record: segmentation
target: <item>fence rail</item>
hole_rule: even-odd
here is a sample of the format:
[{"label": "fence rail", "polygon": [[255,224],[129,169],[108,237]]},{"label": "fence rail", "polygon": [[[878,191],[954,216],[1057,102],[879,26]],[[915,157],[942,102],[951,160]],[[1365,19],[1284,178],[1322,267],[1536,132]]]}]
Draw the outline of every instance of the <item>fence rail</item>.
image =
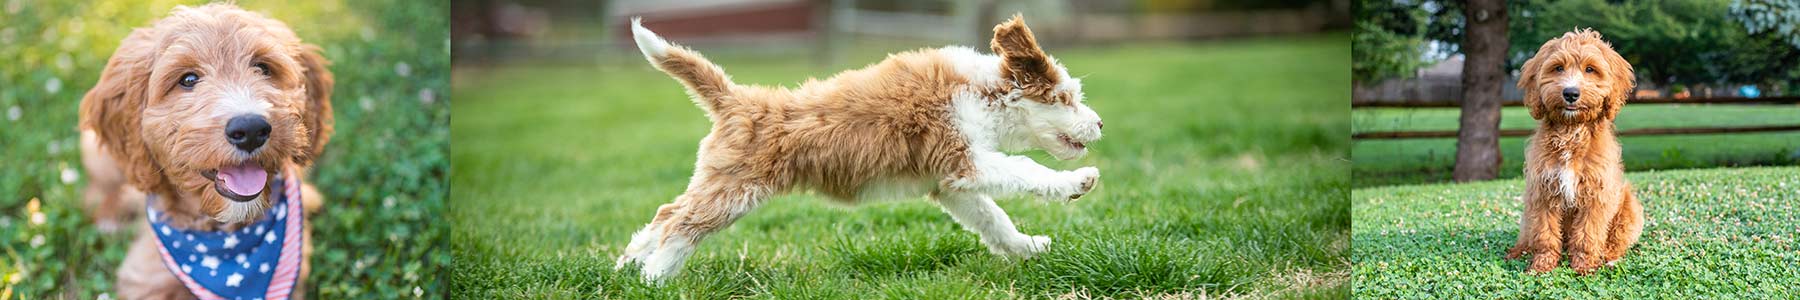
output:
[{"label": "fence rail", "polygon": [[[1616,131],[1617,136],[1661,135],[1711,134],[1732,133],[1742,133],[1788,131],[1800,131],[1800,125],[1777,125],[1773,126],[1719,127],[1654,128],[1642,128]],[[1453,130],[1444,131],[1398,131],[1354,133],[1352,139],[1367,140],[1392,139],[1447,138],[1453,138],[1457,136],[1457,131]],[[1501,137],[1517,137],[1530,135],[1533,130],[1527,129],[1504,129],[1499,131]]]},{"label": "fence rail", "polygon": [[[1800,97],[1773,97],[1753,98],[1731,97],[1720,97],[1716,98],[1690,98],[1686,99],[1666,98],[1652,98],[1632,99],[1627,102],[1630,104],[1780,104],[1800,103]],[[1460,101],[1449,99],[1427,100],[1400,100],[1378,99],[1356,99],[1352,101],[1352,108],[1373,108],[1377,107],[1408,108],[1460,107]],[[1509,99],[1502,102],[1502,106],[1513,107],[1524,106],[1519,99]]]},{"label": "fence rail", "polygon": [[[1793,125],[1775,125],[1724,127],[1645,128],[1622,130],[1614,133],[1619,136],[1664,135],[1711,134],[1800,131],[1800,124]],[[1753,98],[1725,97],[1723,98],[1692,98],[1688,99],[1656,98],[1634,99],[1628,102],[1635,105],[1648,104],[1751,104],[1766,103],[1783,104],[1800,103],[1800,97],[1775,97]],[[1352,135],[1353,140],[1425,139],[1436,138],[1456,138],[1458,133],[1455,129],[1441,131],[1389,131],[1356,133]],[[1359,100],[1352,101],[1352,108],[1413,108],[1458,107],[1459,103],[1455,101],[1435,100]],[[1503,129],[1498,132],[1501,137],[1517,137],[1531,135],[1532,129]],[[1502,106],[1523,106],[1519,100],[1506,100]]]}]

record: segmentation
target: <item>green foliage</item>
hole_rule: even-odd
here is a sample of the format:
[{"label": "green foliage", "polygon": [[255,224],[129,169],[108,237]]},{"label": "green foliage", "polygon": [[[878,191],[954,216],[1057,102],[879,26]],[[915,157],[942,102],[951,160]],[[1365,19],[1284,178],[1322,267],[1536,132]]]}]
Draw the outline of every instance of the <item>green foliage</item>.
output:
[{"label": "green foliage", "polygon": [[1352,34],[1353,79],[1361,83],[1370,84],[1388,79],[1402,79],[1412,77],[1417,70],[1437,61],[1431,57],[1444,52],[1433,52],[1426,45],[1434,41],[1448,41],[1452,44],[1460,42],[1459,32],[1461,21],[1460,2],[1426,1],[1418,4],[1387,0],[1360,0],[1354,3],[1355,28]]},{"label": "green foliage", "polygon": [[1515,243],[1523,182],[1517,180],[1359,189],[1354,192],[1355,295],[1359,298],[1394,299],[1638,299],[1661,298],[1704,299],[1746,299],[1785,298],[1800,292],[1797,246],[1800,211],[1791,208],[1800,198],[1800,166],[1640,172],[1626,175],[1644,206],[1647,220],[1642,238],[1621,261],[1590,276],[1577,276],[1565,266],[1543,275],[1527,275],[1525,260],[1503,260],[1503,252]]},{"label": "green foliage", "polygon": [[[323,210],[312,218],[314,251],[307,293],[316,298],[411,298],[443,294],[449,255],[442,247],[449,238],[447,229],[430,224],[445,210],[449,111],[448,88],[448,4],[430,1],[312,1],[271,3],[247,1],[239,5],[287,22],[304,40],[322,47],[337,81],[334,102],[337,130],[324,156],[314,165],[312,181],[324,194]],[[0,107],[7,115],[0,128],[0,206],[0,277],[1,299],[93,299],[112,292],[113,276],[134,233],[100,234],[82,208],[80,187],[85,186],[79,158],[76,108],[83,93],[92,85],[121,39],[133,28],[147,25],[177,4],[198,5],[195,1],[51,1],[7,0],[0,24],[0,83]]]},{"label": "green foliage", "polygon": [[1731,17],[1744,25],[1750,34],[1756,34],[1769,33],[1786,40],[1789,44],[1800,48],[1800,23],[1800,3],[1789,1],[1755,0],[1736,0],[1731,3],[1730,9]]},{"label": "green foliage", "polygon": [[[1158,44],[1051,51],[1072,72],[1083,77],[1087,103],[1107,119],[1106,136],[1085,159],[1060,163],[1033,152],[1038,161],[1060,170],[1093,164],[1104,173],[1100,188],[1080,201],[1063,205],[1016,197],[999,201],[1023,232],[1055,238],[1050,251],[1028,261],[998,258],[932,203],[922,199],[865,204],[847,210],[805,193],[773,199],[703,243],[681,273],[664,287],[643,286],[635,269],[613,271],[613,262],[633,233],[689,183],[697,144],[710,125],[673,79],[647,66],[636,52],[619,52],[614,64],[595,66],[514,66],[459,73],[468,85],[457,85],[452,166],[460,173],[485,175],[453,177],[452,252],[456,260],[453,297],[474,299],[513,298],[710,299],[732,297],[766,299],[986,299],[1078,297],[1148,298],[1185,295],[1196,298],[1236,295],[1321,298],[1347,297],[1349,217],[1346,156],[1348,37],[1341,35],[1196,44]],[[787,85],[832,71],[815,70],[803,55],[749,56],[724,49],[701,49],[742,83]],[[846,61],[870,62],[919,45],[890,48],[863,48]]]},{"label": "green foliage", "polygon": [[[1800,148],[1800,131],[1737,134],[1636,136],[1620,138],[1624,165],[1629,171],[1705,167],[1800,164],[1800,156],[1790,150]],[[1357,142],[1353,150],[1353,184],[1358,187],[1382,185],[1448,182],[1451,178],[1455,149],[1455,139],[1370,140]],[[1619,115],[1617,126],[1622,130],[1644,128],[1789,125],[1800,119],[1800,106],[1773,105],[1627,105]],[[1353,132],[1424,130],[1454,130],[1458,125],[1458,109],[1357,109],[1351,113]],[[1500,149],[1503,157],[1499,178],[1518,178],[1523,168],[1524,137],[1500,138]],[[1523,107],[1503,108],[1500,128],[1529,130],[1537,125]]]},{"label": "green foliage", "polygon": [[[1793,90],[1800,78],[1800,72],[1789,66],[1800,65],[1800,18],[1791,17],[1796,11],[1790,2],[1746,0],[1615,1],[1603,0],[1508,0],[1509,24],[1509,69],[1515,69],[1534,54],[1544,42],[1578,28],[1592,28],[1600,32],[1634,67],[1641,79],[1657,85],[1743,83],[1760,84],[1778,91]],[[1411,76],[1412,71],[1434,62],[1431,58],[1455,54],[1462,39],[1461,1],[1421,1],[1363,0],[1356,3],[1357,28],[1354,73],[1359,83]]]}]

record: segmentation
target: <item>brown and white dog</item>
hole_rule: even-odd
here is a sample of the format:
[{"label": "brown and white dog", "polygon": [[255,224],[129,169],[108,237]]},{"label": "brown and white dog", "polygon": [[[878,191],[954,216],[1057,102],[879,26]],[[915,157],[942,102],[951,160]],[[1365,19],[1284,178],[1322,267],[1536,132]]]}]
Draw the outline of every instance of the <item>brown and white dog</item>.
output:
[{"label": "brown and white dog", "polygon": [[1644,212],[1624,176],[1619,144],[1614,135],[1614,120],[1634,89],[1635,79],[1630,64],[1593,30],[1578,30],[1548,41],[1523,65],[1518,86],[1524,93],[1524,103],[1539,124],[1526,149],[1524,207],[1517,244],[1506,252],[1509,259],[1530,255],[1530,272],[1548,272],[1558,265],[1565,250],[1570,256],[1570,267],[1580,274],[1590,274],[1601,266],[1615,264],[1639,238],[1643,229]]},{"label": "brown and white dog", "polygon": [[[87,93],[79,107],[84,166],[92,179],[86,195],[99,211],[143,210],[143,206],[131,207],[127,196],[137,191],[153,196],[150,219],[175,229],[220,232],[245,229],[275,209],[273,198],[284,193],[269,182],[286,179],[295,183],[324,148],[332,131],[331,94],[334,81],[317,46],[304,43],[282,22],[227,4],[214,4],[197,7],[180,7],[148,28],[136,28],[116,49],[96,86]],[[187,299],[196,297],[166,264],[156,236],[147,222],[140,222],[135,240],[117,274],[117,295],[125,299]],[[322,201],[311,186],[298,189],[309,212]],[[303,260],[311,245],[305,244],[301,249],[300,279],[307,271]],[[100,224],[115,222],[113,213],[97,213]],[[296,281],[293,291],[302,290]]]},{"label": "brown and white dog", "polygon": [[638,46],[650,63],[680,81],[714,124],[701,143],[694,174],[684,194],[659,208],[651,222],[635,234],[614,268],[641,262],[643,278],[654,283],[676,273],[701,239],[729,225],[773,195],[798,190],[814,190],[839,202],[852,203],[868,200],[928,196],[968,230],[977,233],[994,254],[1026,258],[1046,250],[1051,238],[1020,233],[991,196],[1026,193],[1061,201],[1076,200],[1098,184],[1099,170],[1088,166],[1072,171],[1053,170],[1024,157],[1000,152],[1043,149],[1062,161],[1085,156],[1087,144],[1101,138],[1101,119],[1083,101],[1080,82],[1041,49],[1020,16],[995,27],[991,55],[956,46],[899,53],[864,69],[846,71],[824,81],[809,81],[793,89],[734,84],[721,69],[692,50],[667,43],[633,19],[633,33]]}]

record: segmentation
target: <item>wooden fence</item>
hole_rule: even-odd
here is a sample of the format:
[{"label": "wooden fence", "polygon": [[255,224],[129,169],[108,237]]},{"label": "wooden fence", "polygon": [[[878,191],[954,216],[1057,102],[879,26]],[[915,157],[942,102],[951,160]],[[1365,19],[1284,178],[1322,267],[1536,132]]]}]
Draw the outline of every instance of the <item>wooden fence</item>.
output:
[{"label": "wooden fence", "polygon": [[[1732,127],[1641,128],[1619,131],[1615,133],[1620,136],[1700,134],[1741,133],[1785,131],[1800,131],[1800,124],[1787,125],[1742,126]],[[1633,99],[1627,102],[1632,105],[1679,104],[1757,104],[1761,103],[1778,104],[1800,103],[1800,97],[1776,97],[1754,98],[1721,97],[1719,98],[1697,98],[1683,99],[1661,98]],[[1352,108],[1434,108],[1459,107],[1460,103],[1453,100],[1369,100],[1357,99],[1352,101]],[[1399,131],[1365,132],[1353,134],[1353,139],[1358,140],[1445,138],[1457,138],[1457,130],[1444,131]],[[1501,137],[1517,137],[1531,135],[1532,129],[1506,129],[1499,132]],[[1522,101],[1508,99],[1501,104],[1509,107],[1523,106]]]}]

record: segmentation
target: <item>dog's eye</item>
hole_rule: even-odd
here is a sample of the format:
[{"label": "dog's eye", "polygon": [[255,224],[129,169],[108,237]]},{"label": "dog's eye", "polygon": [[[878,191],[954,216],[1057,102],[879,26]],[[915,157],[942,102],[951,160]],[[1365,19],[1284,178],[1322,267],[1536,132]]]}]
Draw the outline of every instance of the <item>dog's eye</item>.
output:
[{"label": "dog's eye", "polygon": [[1564,71],[1564,67],[1560,65],[1553,67],[1553,71],[1558,72],[1560,72],[1559,73]]},{"label": "dog's eye", "polygon": [[191,90],[200,80],[199,76],[193,73],[186,73],[178,80],[177,84],[182,88]]},{"label": "dog's eye", "polygon": [[253,65],[257,70],[259,74],[267,76],[271,74],[270,67],[265,63],[257,63]]},{"label": "dog's eye", "polygon": [[1590,66],[1588,67],[1586,67],[1585,72],[1588,73],[1595,73],[1596,71],[1596,69],[1594,67]]}]

